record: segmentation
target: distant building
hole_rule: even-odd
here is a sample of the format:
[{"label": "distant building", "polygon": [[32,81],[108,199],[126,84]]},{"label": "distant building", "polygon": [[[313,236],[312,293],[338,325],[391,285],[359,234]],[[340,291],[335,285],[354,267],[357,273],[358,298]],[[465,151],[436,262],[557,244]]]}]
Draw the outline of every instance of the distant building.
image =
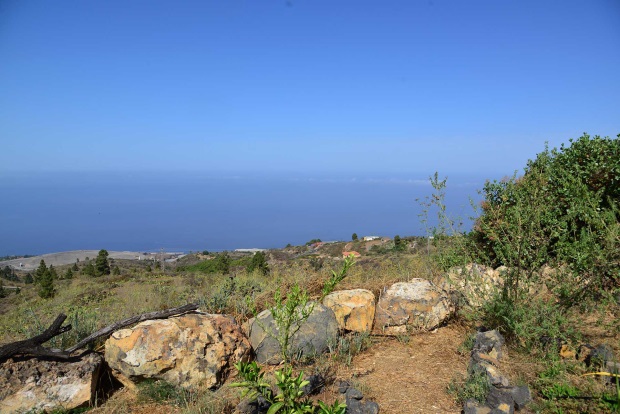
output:
[{"label": "distant building", "polygon": [[371,241],[376,240],[381,238],[378,236],[364,236],[363,239],[363,241]]},{"label": "distant building", "polygon": [[251,248],[247,248],[249,249],[235,249],[235,252],[246,253],[255,253],[260,252],[267,251],[267,249]]}]

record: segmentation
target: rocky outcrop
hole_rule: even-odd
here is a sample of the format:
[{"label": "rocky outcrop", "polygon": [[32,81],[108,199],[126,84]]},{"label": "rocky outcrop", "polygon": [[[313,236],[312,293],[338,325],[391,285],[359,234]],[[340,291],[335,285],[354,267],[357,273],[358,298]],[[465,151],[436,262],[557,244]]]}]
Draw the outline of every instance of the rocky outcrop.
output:
[{"label": "rocky outcrop", "polygon": [[486,301],[493,297],[496,292],[501,288],[503,281],[503,274],[508,270],[503,267],[495,270],[489,267],[477,264],[467,264],[469,265],[451,268],[444,276],[444,279],[439,283],[439,287],[454,296],[458,298],[459,305],[475,308],[482,306]]},{"label": "rocky outcrop", "polygon": [[[307,320],[301,324],[300,328],[291,339],[289,347],[289,353],[291,357],[306,357],[323,353],[328,349],[328,345],[336,340],[338,336],[338,324],[334,312],[329,308],[319,303],[309,302],[306,306],[314,306]],[[278,334],[278,328],[273,318],[270,310],[265,310],[248,322],[249,338],[256,355],[256,360],[261,363],[276,365],[281,362],[281,353],[278,341],[272,336]]]},{"label": "rocky outcrop", "polygon": [[413,279],[409,282],[399,282],[382,291],[377,307],[375,319],[375,332],[390,335],[397,335],[406,333],[408,329],[419,330],[431,330],[442,324],[452,313],[454,308],[446,293],[427,280],[423,279]]},{"label": "rocky outcrop", "polygon": [[225,315],[197,314],[188,314],[163,320],[151,320],[143,322],[130,329],[124,329],[114,332],[105,345],[105,358],[117,378],[126,385],[131,386],[135,383],[147,378],[162,379],[174,385],[186,387],[202,385],[213,388],[222,384],[229,370],[237,361],[249,359],[251,349],[250,344],[233,318]]},{"label": "rocky outcrop", "polygon": [[0,365],[0,413],[36,412],[58,408],[69,410],[94,403],[96,389],[103,362],[102,357],[95,353],[90,353],[78,359],[69,361],[55,361],[31,358],[27,359],[9,359]]},{"label": "rocky outcrop", "polygon": [[337,291],[326,296],[323,301],[324,305],[331,309],[334,313],[338,322],[340,329],[355,332],[369,332],[372,328],[375,312],[375,296],[371,291],[363,289],[355,289],[351,290]]}]

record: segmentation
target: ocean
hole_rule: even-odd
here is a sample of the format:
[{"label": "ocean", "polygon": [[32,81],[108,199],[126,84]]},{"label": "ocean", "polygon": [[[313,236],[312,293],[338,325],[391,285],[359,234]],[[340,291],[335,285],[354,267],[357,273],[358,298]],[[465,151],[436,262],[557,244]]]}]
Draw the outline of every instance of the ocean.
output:
[{"label": "ocean", "polygon": [[[298,245],[317,238],[324,241],[349,240],[354,232],[360,237],[367,235],[393,236],[424,235],[425,231],[419,216],[423,209],[416,200],[431,195],[432,189],[426,174],[339,174],[333,175],[244,173],[240,174],[194,172],[156,173],[134,172],[38,173],[3,173],[0,177],[0,255],[40,254],[81,249],[96,249],[142,251],[217,251],[241,248],[279,248],[289,244]],[[466,218],[473,214],[469,199],[480,200],[478,193],[487,177],[454,174],[448,178],[446,203],[449,214]],[[468,229],[472,222],[465,220],[464,229]],[[436,223],[433,212],[428,222]]]}]

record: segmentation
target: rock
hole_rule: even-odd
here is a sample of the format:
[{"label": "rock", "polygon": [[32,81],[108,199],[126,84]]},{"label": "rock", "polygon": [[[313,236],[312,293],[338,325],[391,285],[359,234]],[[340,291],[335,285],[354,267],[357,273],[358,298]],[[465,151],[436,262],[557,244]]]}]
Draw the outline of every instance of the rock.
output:
[{"label": "rock", "polygon": [[478,332],[476,335],[473,347],[471,352],[479,352],[485,354],[487,354],[496,360],[500,360],[502,356],[502,347],[505,341],[502,335],[496,330],[490,330],[492,331]]},{"label": "rock", "polygon": [[338,392],[341,394],[345,394],[346,392],[350,387],[351,386],[349,382],[341,380],[338,384]]},{"label": "rock", "polygon": [[[298,331],[291,339],[289,350],[290,356],[303,356],[307,357],[323,353],[328,349],[328,345],[336,340],[338,336],[338,324],[335,314],[331,309],[316,302],[310,302],[305,306],[314,306],[311,314]],[[277,335],[278,329],[269,310],[265,310],[249,322],[249,338],[256,355],[256,360],[260,363],[275,365],[279,364],[282,360],[280,348],[278,341],[267,333],[265,328]]]},{"label": "rock", "polygon": [[439,287],[449,293],[458,293],[464,303],[462,305],[474,308],[480,307],[496,293],[501,287],[503,283],[503,272],[507,271],[506,267],[497,270],[478,264],[467,264],[469,265],[449,269],[444,276],[444,280],[439,285]]},{"label": "rock", "polygon": [[399,282],[384,290],[378,302],[375,319],[375,332],[391,335],[397,335],[406,333],[408,328],[431,330],[442,324],[452,313],[454,309],[446,293],[427,280],[423,279],[413,279],[409,282]]},{"label": "rock", "polygon": [[520,410],[524,408],[528,404],[532,401],[531,393],[529,387],[524,385],[525,386],[520,386],[510,387],[510,392],[514,401],[516,410]]},{"label": "rock", "polygon": [[363,289],[352,289],[354,290],[337,291],[326,296],[323,301],[324,305],[331,309],[334,313],[338,322],[340,329],[355,332],[371,332],[375,314],[375,296],[371,291]]},{"label": "rock", "polygon": [[486,405],[481,404],[474,399],[470,399],[465,402],[463,410],[463,414],[491,414],[491,408]]},{"label": "rock", "polygon": [[469,373],[478,372],[485,374],[489,380],[490,384],[493,386],[501,387],[505,387],[509,386],[509,382],[507,378],[502,375],[497,368],[490,363],[485,361],[481,361],[477,362],[474,358],[471,359],[469,369]]},{"label": "rock", "polygon": [[307,396],[315,395],[321,392],[325,386],[326,380],[324,376],[320,374],[314,374],[304,379],[309,382],[301,389],[304,395]]},{"label": "rock", "polygon": [[502,413],[514,413],[514,401],[513,396],[510,389],[499,388],[492,386],[488,394],[486,399],[487,403],[494,411],[497,410]]},{"label": "rock", "polygon": [[130,329],[124,329],[114,332],[105,344],[105,359],[120,381],[130,386],[139,381],[148,378],[164,380],[176,386],[189,387],[200,385],[213,388],[222,384],[234,363],[249,358],[251,351],[250,343],[232,317],[224,315],[196,314],[187,314],[182,316],[161,320],[151,320],[143,322]]},{"label": "rock", "polygon": [[589,368],[590,366],[597,367],[604,367],[607,362],[615,360],[614,359],[613,349],[608,345],[604,344],[600,344],[595,347],[587,344],[583,344],[579,347],[578,357],[579,361],[584,362]]},{"label": "rock", "polygon": [[260,394],[256,399],[251,401],[247,399],[244,399],[237,405],[235,413],[238,414],[265,414],[269,410],[270,404]]},{"label": "rock", "polygon": [[69,361],[57,361],[31,358],[27,359],[9,359],[0,365],[0,413],[36,412],[60,408],[67,411],[94,403],[97,389],[97,384],[102,370],[103,360],[100,355],[92,352],[78,359]]},{"label": "rock", "polygon": [[362,392],[354,388],[350,387],[346,390],[346,414],[379,414],[379,406],[376,402],[370,401],[362,402],[363,396]]},{"label": "rock", "polygon": [[576,357],[577,353],[568,345],[567,344],[563,344],[560,348],[559,355],[560,353],[561,358],[566,359],[576,359]]}]

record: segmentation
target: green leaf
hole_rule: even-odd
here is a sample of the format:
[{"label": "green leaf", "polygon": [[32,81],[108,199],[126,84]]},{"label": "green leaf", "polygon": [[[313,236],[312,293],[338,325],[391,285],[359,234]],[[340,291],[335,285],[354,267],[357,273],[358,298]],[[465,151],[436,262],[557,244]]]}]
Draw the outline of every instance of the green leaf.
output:
[{"label": "green leaf", "polygon": [[278,402],[273,404],[272,404],[268,411],[267,410],[267,414],[272,414],[276,413],[284,406],[284,402]]}]

